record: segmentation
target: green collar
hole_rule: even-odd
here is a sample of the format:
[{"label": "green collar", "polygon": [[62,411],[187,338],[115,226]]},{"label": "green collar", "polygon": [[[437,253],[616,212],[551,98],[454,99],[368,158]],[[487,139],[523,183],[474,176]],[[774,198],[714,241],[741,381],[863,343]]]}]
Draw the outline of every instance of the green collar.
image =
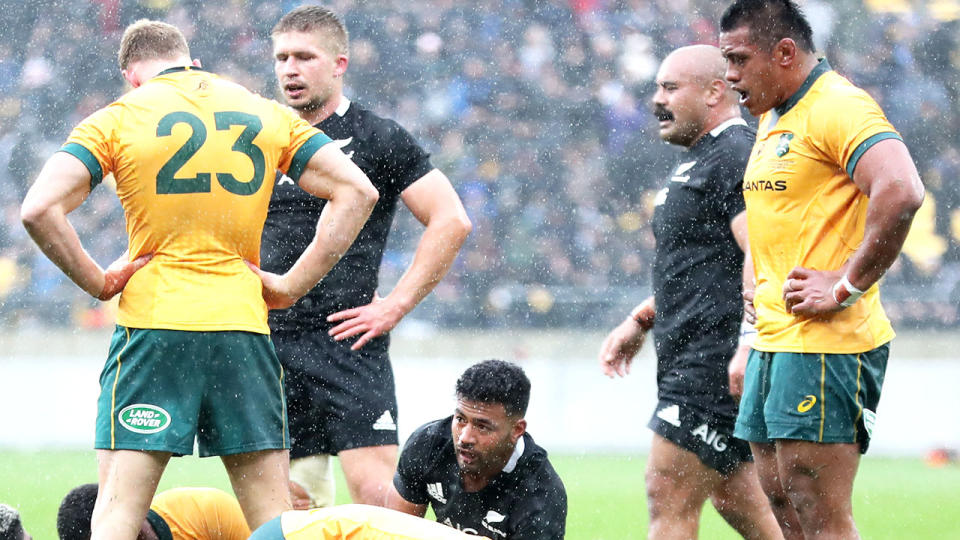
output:
[{"label": "green collar", "polygon": [[158,513],[151,509],[149,509],[146,518],[150,525],[154,530],[160,539],[161,540],[173,540],[172,533],[168,525],[162,517]]},{"label": "green collar", "polygon": [[190,65],[188,66],[178,66],[169,68],[162,71],[155,76],[156,77],[165,75],[176,72],[187,71],[204,71],[203,69],[195,66]]},{"label": "green collar", "polygon": [[782,104],[774,109],[778,117],[782,116],[795,106],[805,95],[813,85],[819,77],[832,69],[825,57],[821,58],[818,63],[809,74],[799,89],[789,98]]}]

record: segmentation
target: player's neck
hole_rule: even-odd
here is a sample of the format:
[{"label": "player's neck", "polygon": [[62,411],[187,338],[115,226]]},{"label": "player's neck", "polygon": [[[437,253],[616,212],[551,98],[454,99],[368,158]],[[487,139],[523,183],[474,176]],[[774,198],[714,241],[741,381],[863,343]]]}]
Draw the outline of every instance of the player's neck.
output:
[{"label": "player's neck", "polygon": [[338,108],[344,99],[342,92],[337,92],[319,108],[308,110],[303,110],[299,111],[301,118],[312,125],[315,125],[329,118]]},{"label": "player's neck", "polygon": [[798,58],[797,66],[792,70],[788,71],[788,76],[782,86],[782,94],[779,106],[786,102],[798,92],[807,80],[811,73],[819,64],[819,60],[815,53],[802,53]]}]

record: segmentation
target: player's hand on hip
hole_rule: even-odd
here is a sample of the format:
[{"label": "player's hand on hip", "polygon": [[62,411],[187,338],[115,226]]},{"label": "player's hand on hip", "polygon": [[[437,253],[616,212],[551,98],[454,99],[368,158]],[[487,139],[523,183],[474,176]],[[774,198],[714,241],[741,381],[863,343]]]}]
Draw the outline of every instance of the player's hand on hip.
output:
[{"label": "player's hand on hip", "polygon": [[366,305],[353,308],[334,313],[327,317],[327,322],[341,322],[329,330],[329,334],[334,340],[339,341],[360,335],[359,339],[351,346],[351,350],[359,350],[371,340],[379,336],[386,334],[396,326],[405,314],[403,310],[395,305],[387,299],[381,298],[375,294],[372,302]]},{"label": "player's hand on hip", "polygon": [[114,261],[104,272],[104,285],[100,293],[96,296],[99,300],[104,301],[111,299],[112,297],[121,292],[133,274],[149,262],[153,256],[152,254],[143,255],[132,261],[129,261],[129,251],[125,251],[124,254]]},{"label": "player's hand on hip", "polygon": [[782,287],[783,297],[787,311],[795,315],[811,316],[835,312],[843,309],[833,297],[833,286],[842,277],[842,271],[820,271],[808,269],[801,267],[795,267],[788,275]]},{"label": "player's hand on hip", "polygon": [[599,358],[600,365],[604,374],[611,378],[618,376],[623,377],[629,374],[632,360],[641,348],[645,339],[646,333],[634,319],[628,317],[609,334],[602,343]]},{"label": "player's hand on hip", "polygon": [[740,345],[737,349],[728,366],[729,393],[738,403],[743,391],[743,384],[745,371],[749,354],[751,348],[747,345]]},{"label": "player's hand on hip", "polygon": [[269,310],[280,309],[286,309],[293,305],[301,296],[290,291],[283,276],[263,270],[249,261],[244,260],[248,267],[253,272],[260,278],[262,285],[262,295]]},{"label": "player's hand on hip", "polygon": [[750,289],[742,291],[742,297],[744,304],[744,320],[750,324],[755,324],[757,319],[756,314],[756,309],[754,305],[755,291],[756,290]]}]

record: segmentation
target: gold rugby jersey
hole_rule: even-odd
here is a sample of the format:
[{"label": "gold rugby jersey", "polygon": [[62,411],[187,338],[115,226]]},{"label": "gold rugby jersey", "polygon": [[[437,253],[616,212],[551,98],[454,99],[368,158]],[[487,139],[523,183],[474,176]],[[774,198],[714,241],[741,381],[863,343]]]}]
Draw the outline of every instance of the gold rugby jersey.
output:
[{"label": "gold rugby jersey", "polygon": [[349,504],[303,511],[288,511],[281,514],[281,529],[283,537],[275,540],[480,540],[487,537],[469,535],[442,524],[389,509],[361,504]]},{"label": "gold rugby jersey", "polygon": [[[155,496],[150,507],[151,513],[147,518],[157,533],[161,540],[246,540],[251,534],[239,503],[234,497],[218,489],[208,488],[175,488],[160,493]],[[163,521],[158,523],[156,515]]]},{"label": "gold rugby jersey", "polygon": [[277,168],[296,181],[315,151],[331,140],[281,104],[267,100],[213,74],[191,67],[169,68],[110,105],[92,114],[73,130],[62,150],[80,159],[91,173],[91,188],[112,172],[125,215],[131,259],[153,253],[153,259],[130,279],[120,298],[118,323],[126,327],[199,331],[239,330],[268,334],[266,307],[259,278],[246,267],[244,259],[259,264],[260,239]]},{"label": "gold rugby jersey", "polygon": [[868,200],[851,179],[860,156],[876,143],[889,138],[901,139],[872,97],[832,70],[826,60],[821,60],[795,95],[780,106],[760,116],[756,141],[745,172],[743,185],[752,255],[756,274],[757,337],[753,348],[770,352],[856,353],[870,350],[891,340],[895,334],[882,308],[876,283],[852,306],[821,319],[788,314],[781,292],[787,275],[796,266],[825,271],[841,269],[863,240]]}]

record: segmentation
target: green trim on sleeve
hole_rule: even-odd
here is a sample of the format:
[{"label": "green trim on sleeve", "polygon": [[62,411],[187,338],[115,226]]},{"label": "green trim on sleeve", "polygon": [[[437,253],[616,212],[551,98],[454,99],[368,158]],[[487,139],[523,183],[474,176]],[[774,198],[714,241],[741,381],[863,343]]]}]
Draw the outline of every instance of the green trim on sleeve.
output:
[{"label": "green trim on sleeve", "polygon": [[880,141],[890,139],[896,139],[902,141],[902,137],[897,132],[883,132],[874,135],[865,140],[855,149],[847,163],[846,170],[847,174],[852,178],[857,164],[860,159],[867,150]]},{"label": "green trim on sleeve", "polygon": [[321,132],[315,134],[306,141],[297,151],[292,159],[286,175],[297,184],[304,169],[309,161],[319,148],[333,141],[329,136]]},{"label": "green trim on sleeve", "polygon": [[103,172],[99,162],[92,152],[83,146],[77,143],[67,143],[59,150],[74,156],[82,162],[86,167],[91,175],[90,186],[91,191],[102,182],[103,176]]},{"label": "green trim on sleeve", "polygon": [[159,514],[152,509],[149,509],[146,518],[149,523],[156,533],[160,540],[173,540],[173,536],[168,524],[165,521]]}]

